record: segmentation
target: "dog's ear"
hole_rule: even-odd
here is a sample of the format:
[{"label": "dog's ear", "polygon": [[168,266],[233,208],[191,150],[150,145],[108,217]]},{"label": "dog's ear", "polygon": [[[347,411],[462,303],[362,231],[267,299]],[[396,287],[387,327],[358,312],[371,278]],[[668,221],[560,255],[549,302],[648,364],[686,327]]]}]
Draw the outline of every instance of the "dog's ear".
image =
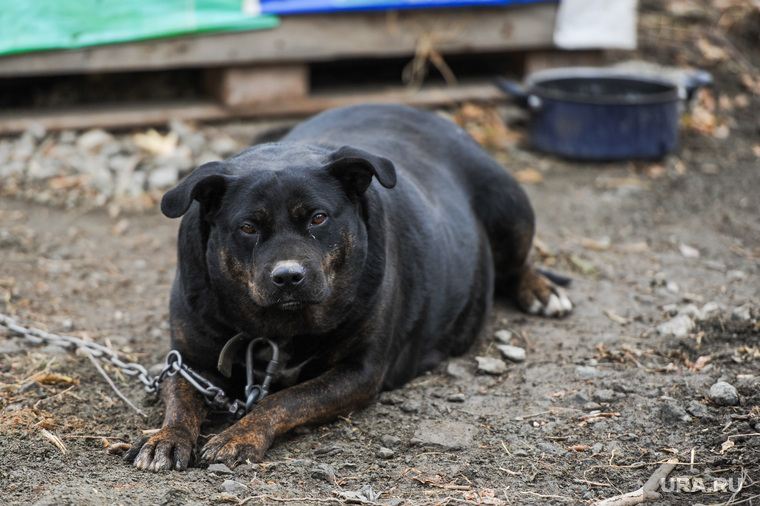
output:
[{"label": "dog's ear", "polygon": [[161,203],[161,210],[168,218],[177,218],[185,214],[194,200],[198,200],[202,207],[203,215],[213,208],[218,204],[226,189],[229,181],[228,168],[224,162],[210,162],[198,167],[176,186],[168,191],[163,197]]},{"label": "dog's ear", "polygon": [[395,167],[391,161],[383,157],[377,156],[362,150],[350,147],[344,146],[330,154],[330,161],[324,168],[332,175],[341,181],[345,188],[357,194],[362,194],[369,188],[373,175],[384,188],[393,188],[397,182]]}]

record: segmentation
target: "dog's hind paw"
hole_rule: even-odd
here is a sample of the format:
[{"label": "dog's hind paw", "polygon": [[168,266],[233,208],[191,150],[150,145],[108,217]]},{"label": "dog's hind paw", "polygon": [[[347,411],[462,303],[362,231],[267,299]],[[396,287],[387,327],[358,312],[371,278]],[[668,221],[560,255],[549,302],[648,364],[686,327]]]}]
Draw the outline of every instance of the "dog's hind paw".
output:
[{"label": "dog's hind paw", "polygon": [[573,304],[563,289],[557,286],[542,274],[532,269],[527,269],[520,278],[518,287],[517,300],[518,306],[527,313],[552,317],[560,317],[569,314],[573,308]]},{"label": "dog's hind paw", "polygon": [[561,288],[555,287],[557,293],[551,294],[546,302],[543,302],[537,298],[534,298],[533,301],[527,311],[527,313],[555,317],[563,316],[570,313],[573,308],[573,304]]}]

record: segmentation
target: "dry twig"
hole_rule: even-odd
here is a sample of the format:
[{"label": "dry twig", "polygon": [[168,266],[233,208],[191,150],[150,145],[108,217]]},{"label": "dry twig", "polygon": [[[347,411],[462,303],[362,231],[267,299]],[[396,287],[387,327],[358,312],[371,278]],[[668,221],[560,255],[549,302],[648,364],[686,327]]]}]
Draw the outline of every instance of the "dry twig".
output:
[{"label": "dry twig", "polygon": [[139,414],[142,418],[147,418],[147,415],[130,401],[118,388],[103,368],[98,362],[91,354],[87,353],[87,356],[96,368],[101,375],[103,376],[114,391],[126,404]]},{"label": "dry twig", "polygon": [[596,506],[627,506],[644,503],[645,502],[655,500],[660,498],[660,494],[656,491],[662,482],[678,464],[678,459],[671,458],[656,470],[642,487],[635,491],[605,499],[596,503]]}]

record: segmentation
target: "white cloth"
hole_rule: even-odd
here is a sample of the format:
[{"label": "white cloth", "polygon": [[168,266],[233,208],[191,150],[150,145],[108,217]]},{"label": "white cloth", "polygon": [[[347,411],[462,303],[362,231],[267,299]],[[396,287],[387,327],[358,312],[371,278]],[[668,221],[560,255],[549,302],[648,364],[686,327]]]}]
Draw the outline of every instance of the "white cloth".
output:
[{"label": "white cloth", "polygon": [[560,0],[554,32],[554,42],[557,47],[564,49],[635,49],[637,40],[636,33],[637,15],[636,10],[637,0]]}]

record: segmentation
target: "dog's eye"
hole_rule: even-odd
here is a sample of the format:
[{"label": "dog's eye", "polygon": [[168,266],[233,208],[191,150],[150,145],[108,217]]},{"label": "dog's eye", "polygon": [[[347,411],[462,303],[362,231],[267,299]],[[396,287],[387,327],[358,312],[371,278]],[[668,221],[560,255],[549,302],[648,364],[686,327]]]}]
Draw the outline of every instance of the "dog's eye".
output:
[{"label": "dog's eye", "polygon": [[312,217],[311,224],[314,225],[320,225],[324,223],[327,219],[327,215],[324,213],[317,213]]},{"label": "dog's eye", "polygon": [[256,231],[255,227],[251,224],[249,223],[245,223],[240,226],[240,230],[246,234],[254,234]]}]

